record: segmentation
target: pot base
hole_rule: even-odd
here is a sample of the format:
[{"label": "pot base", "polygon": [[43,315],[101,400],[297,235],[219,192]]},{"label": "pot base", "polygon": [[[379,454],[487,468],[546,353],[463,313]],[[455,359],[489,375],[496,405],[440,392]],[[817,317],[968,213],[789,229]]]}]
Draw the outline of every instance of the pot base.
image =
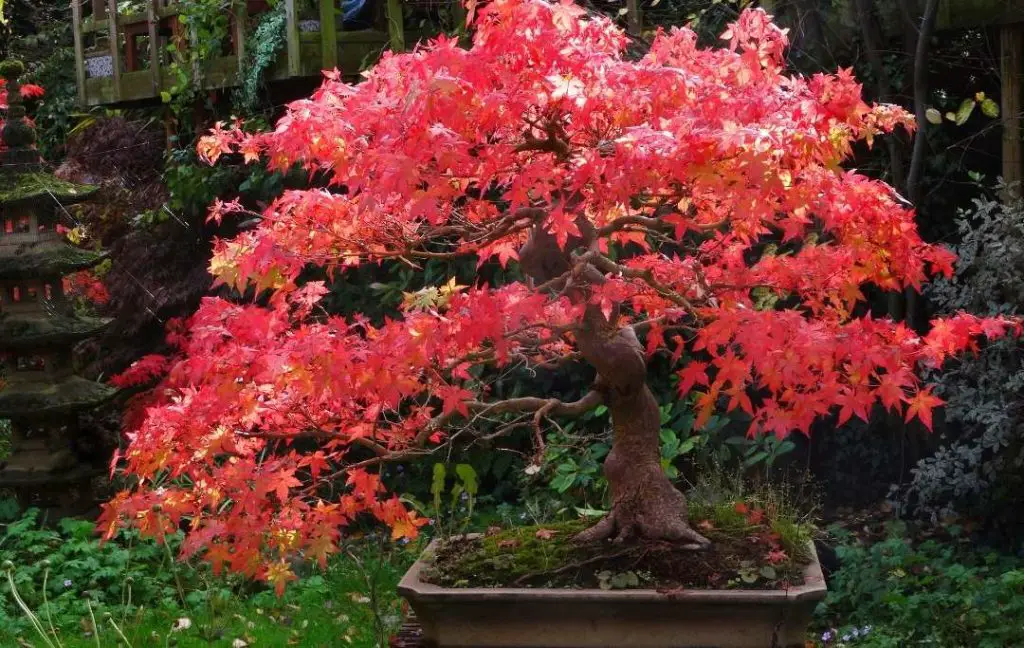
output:
[{"label": "pot base", "polygon": [[[668,594],[650,590],[594,590],[506,588],[445,588],[420,581],[420,574],[428,565],[423,560],[416,562],[399,584],[398,591],[410,604],[422,629],[424,646],[445,648],[803,648],[806,630],[816,605],[826,594],[824,579],[812,546],[812,561],[805,570],[803,585],[784,590],[690,590]],[[428,555],[436,546],[436,541],[427,550]]]}]

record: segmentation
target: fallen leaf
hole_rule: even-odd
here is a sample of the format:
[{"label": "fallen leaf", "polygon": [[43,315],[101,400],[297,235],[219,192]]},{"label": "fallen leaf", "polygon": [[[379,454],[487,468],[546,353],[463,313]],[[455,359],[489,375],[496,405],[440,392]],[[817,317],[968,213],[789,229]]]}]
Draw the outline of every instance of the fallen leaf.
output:
[{"label": "fallen leaf", "polygon": [[497,534],[501,532],[501,526],[488,526],[485,532],[485,536],[489,537]]},{"label": "fallen leaf", "polygon": [[506,540],[502,540],[497,543],[498,549],[513,549],[519,546],[520,542],[515,539],[510,539]]},{"label": "fallen leaf", "polygon": [[550,540],[556,535],[556,531],[548,529],[540,529],[536,531],[535,536],[539,539],[546,540]]},{"label": "fallen leaf", "polygon": [[713,523],[709,520],[703,520],[697,524],[698,528],[707,531],[714,530],[715,528]]}]

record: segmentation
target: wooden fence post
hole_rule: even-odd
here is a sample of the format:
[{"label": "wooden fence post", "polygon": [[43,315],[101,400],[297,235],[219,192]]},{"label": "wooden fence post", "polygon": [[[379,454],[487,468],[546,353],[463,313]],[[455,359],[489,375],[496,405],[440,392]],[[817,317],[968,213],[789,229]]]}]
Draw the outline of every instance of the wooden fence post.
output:
[{"label": "wooden fence post", "polygon": [[118,21],[117,0],[108,0],[108,8],[107,13],[108,27],[109,49],[111,56],[112,69],[114,89],[113,94],[115,101],[119,101],[122,95],[121,80],[121,63],[120,40],[118,34]]},{"label": "wooden fence post", "polygon": [[82,11],[81,4],[82,0],[71,0],[72,22],[72,27],[74,47],[76,79],[79,104],[84,107],[87,103],[86,88],[86,75],[84,53],[84,46],[82,28]]},{"label": "wooden fence post", "polygon": [[293,77],[301,75],[301,58],[300,39],[298,21],[298,17],[295,0],[285,0],[286,17],[287,59],[288,74]]},{"label": "wooden fence post", "polygon": [[322,70],[332,70],[337,67],[338,55],[338,41],[335,0],[319,0],[322,59]]},{"label": "wooden fence post", "polygon": [[158,0],[150,0],[147,10],[148,31],[150,51],[150,72],[152,88],[154,96],[159,97],[161,90],[161,70],[162,54],[159,42],[159,35],[158,31],[159,23]]}]

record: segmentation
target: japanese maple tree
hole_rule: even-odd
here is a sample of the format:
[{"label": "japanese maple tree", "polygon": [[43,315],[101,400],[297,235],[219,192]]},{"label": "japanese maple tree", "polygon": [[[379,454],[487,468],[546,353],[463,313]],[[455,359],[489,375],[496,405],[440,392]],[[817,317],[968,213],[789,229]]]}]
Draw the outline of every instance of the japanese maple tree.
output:
[{"label": "japanese maple tree", "polygon": [[[804,78],[785,74],[786,34],[761,10],[745,10],[723,35],[723,49],[700,49],[693,32],[681,28],[659,33],[641,59],[626,56],[627,37],[607,19],[588,15],[572,4],[527,0],[496,0],[469,12],[474,29],[471,48],[443,36],[411,53],[386,54],[357,86],[331,75],[312,97],[292,104],[273,132],[254,134],[220,126],[199,145],[209,162],[231,152],[284,170],[297,164],[330,180],[330,188],[288,191],[261,213],[258,227],[217,245],[211,268],[220,282],[259,294],[251,304],[209,297],[174,341],[181,349],[118,463],[138,482],[105,507],[108,530],[130,523],[157,535],[187,523],[186,551],[282,586],[293,576],[286,558],[296,552],[323,562],[348,522],[369,513],[391,526],[396,537],[412,536],[425,521],[384,490],[375,467],[426,455],[455,439],[531,426],[539,434],[549,420],[578,415],[603,404],[611,414],[615,443],[604,464],[613,499],[610,513],[578,540],[643,537],[700,547],[708,542],[688,524],[686,501],[659,465],[659,407],[647,383],[647,360],[663,352],[677,364],[681,398],[693,393],[698,426],[718,409],[745,411],[752,433],[809,433],[813,421],[827,415],[867,418],[876,403],[930,426],[936,399],[914,372],[1018,326],[1013,321],[961,315],[933,322],[927,336],[868,313],[863,288],[917,289],[931,272],[949,272],[953,256],[919,238],[912,209],[886,184],[840,167],[856,142],[914,123],[899,107],[866,104],[850,71]],[[526,279],[506,285],[438,285],[407,300],[402,317],[374,326],[364,318],[329,316],[320,305],[325,283],[298,281],[311,264],[332,271],[391,259],[411,264],[462,256],[517,265]],[[524,366],[537,371],[580,371],[585,363],[597,371],[593,387],[573,403],[547,396],[495,399],[474,368]],[[217,204],[213,219],[240,207]]]}]

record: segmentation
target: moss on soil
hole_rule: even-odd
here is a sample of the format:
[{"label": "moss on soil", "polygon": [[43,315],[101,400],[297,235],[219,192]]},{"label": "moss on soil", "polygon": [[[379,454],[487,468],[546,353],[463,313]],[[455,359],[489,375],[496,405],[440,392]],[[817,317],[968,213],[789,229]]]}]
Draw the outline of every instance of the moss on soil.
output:
[{"label": "moss on soil", "polygon": [[[759,520],[755,525],[747,515],[736,511],[733,503],[723,505],[691,507],[691,522],[712,541],[711,547],[702,551],[681,550],[676,544],[661,542],[634,543],[622,546],[608,542],[591,545],[576,545],[571,538],[589,524],[579,521],[507,529],[470,540],[454,539],[442,543],[429,560],[431,565],[422,576],[428,582],[447,587],[479,587],[622,588],[670,590],[687,589],[776,589],[803,584],[803,569],[810,560],[808,548],[810,529],[787,518]],[[782,550],[784,555],[774,554],[775,563],[769,557],[770,552]]]}]

